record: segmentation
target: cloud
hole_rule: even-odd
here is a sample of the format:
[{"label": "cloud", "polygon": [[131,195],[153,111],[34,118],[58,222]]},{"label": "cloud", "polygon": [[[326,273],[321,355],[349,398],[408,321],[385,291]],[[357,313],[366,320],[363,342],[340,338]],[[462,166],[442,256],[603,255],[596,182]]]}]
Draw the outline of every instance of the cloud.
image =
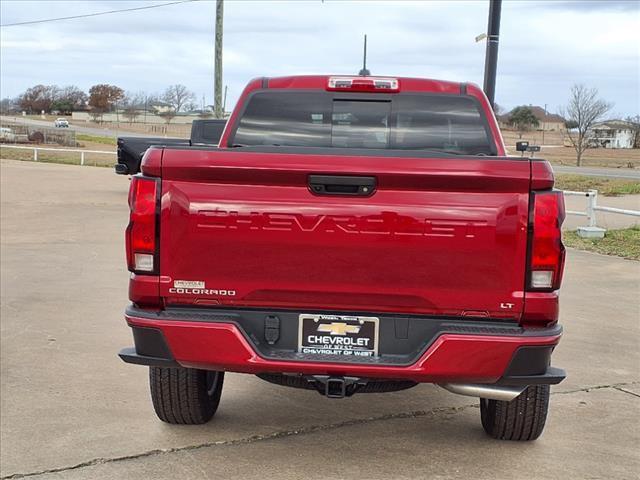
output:
[{"label": "cloud", "polygon": [[[486,30],[488,1],[426,2],[374,1],[370,2],[326,1],[229,1],[225,2],[224,59],[224,78],[229,87],[228,105],[233,103],[248,80],[254,77],[310,73],[357,73],[362,63],[362,34],[369,35],[368,65],[374,74],[427,77],[482,83],[485,43],[474,43],[474,36]],[[0,96],[15,96],[36,83],[75,84],[87,90],[92,84],[110,82],[132,91],[160,92],[170,84],[183,83],[212,104],[213,52],[215,1],[200,1],[134,12],[0,29]],[[605,99],[616,103],[616,111],[625,114],[639,113],[639,79],[640,9],[637,2],[517,2],[505,1],[503,5],[496,100],[507,108],[520,104],[548,104],[552,111],[565,102],[572,84],[579,82],[598,88]],[[1,23],[6,23],[150,5],[142,1],[32,2],[3,0],[0,4]]]},{"label": "cloud", "polygon": [[553,0],[555,1],[542,2],[541,8],[544,8],[556,10],[562,10],[582,12],[587,11],[612,11],[614,10],[636,12],[638,8],[637,0],[569,0],[565,1],[561,0]]}]

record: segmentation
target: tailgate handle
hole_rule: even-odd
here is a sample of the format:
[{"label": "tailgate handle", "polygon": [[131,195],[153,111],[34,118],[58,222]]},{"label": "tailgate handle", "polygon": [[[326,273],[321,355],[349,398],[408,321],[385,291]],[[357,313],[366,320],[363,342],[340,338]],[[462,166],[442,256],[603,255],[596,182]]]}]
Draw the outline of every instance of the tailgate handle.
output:
[{"label": "tailgate handle", "polygon": [[365,176],[346,176],[324,175],[309,175],[308,181],[311,192],[317,195],[341,195],[364,196],[370,196],[375,192],[377,183],[375,177]]}]

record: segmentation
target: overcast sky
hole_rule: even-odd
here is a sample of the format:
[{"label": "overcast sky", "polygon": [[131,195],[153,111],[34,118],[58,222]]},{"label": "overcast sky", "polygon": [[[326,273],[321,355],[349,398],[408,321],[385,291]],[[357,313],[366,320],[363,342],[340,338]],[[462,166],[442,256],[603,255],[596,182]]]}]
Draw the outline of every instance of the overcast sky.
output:
[{"label": "overcast sky", "polygon": [[[368,65],[373,74],[424,77],[482,84],[485,43],[474,43],[474,36],[486,31],[489,0],[437,2],[363,1],[226,1],[224,14],[224,80],[229,90],[227,105],[230,109],[247,81],[253,77],[316,73],[356,74],[362,62],[362,35],[367,32],[369,41]],[[162,92],[168,84],[183,83],[209,104],[213,103],[213,50],[215,1],[197,1],[151,9],[71,20],[1,28],[0,53],[0,97],[15,97],[33,84],[73,84],[85,89],[96,83],[113,83],[128,91]],[[615,104],[613,115],[622,116],[640,113],[640,1],[503,1],[496,102],[508,108],[521,104],[547,105],[552,113],[565,103],[572,84],[579,82],[598,89],[602,97]],[[5,24],[166,3],[166,1],[0,1],[0,22]]]}]

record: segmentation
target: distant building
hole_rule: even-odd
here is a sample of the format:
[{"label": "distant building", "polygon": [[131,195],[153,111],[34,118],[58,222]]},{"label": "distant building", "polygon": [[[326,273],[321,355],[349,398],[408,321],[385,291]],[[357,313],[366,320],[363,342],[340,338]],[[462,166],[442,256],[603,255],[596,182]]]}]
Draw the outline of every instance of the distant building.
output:
[{"label": "distant building", "polygon": [[149,104],[149,110],[154,111],[158,113],[166,113],[172,110],[172,106],[170,104],[160,101],[154,101]]},{"label": "distant building", "polygon": [[629,149],[634,147],[634,133],[631,123],[620,120],[612,120],[595,124],[589,134],[590,140],[594,147],[610,148],[615,149]]},{"label": "distant building", "polygon": [[[527,106],[532,112],[534,116],[538,119],[539,123],[537,130],[554,131],[561,131],[565,130],[565,120],[562,116],[545,112],[545,109],[539,106],[531,106]],[[500,127],[505,128],[509,128],[510,113],[505,114],[497,117]]]}]

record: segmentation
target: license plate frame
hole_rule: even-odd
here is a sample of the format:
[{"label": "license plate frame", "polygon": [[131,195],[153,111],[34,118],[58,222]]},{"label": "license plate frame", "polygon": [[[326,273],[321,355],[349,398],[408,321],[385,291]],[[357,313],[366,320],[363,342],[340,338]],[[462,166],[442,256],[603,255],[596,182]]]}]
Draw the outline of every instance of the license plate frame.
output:
[{"label": "license plate frame", "polygon": [[378,356],[379,336],[379,317],[314,314],[305,314],[299,314],[298,327],[298,353],[317,354],[332,358],[374,358]]}]

